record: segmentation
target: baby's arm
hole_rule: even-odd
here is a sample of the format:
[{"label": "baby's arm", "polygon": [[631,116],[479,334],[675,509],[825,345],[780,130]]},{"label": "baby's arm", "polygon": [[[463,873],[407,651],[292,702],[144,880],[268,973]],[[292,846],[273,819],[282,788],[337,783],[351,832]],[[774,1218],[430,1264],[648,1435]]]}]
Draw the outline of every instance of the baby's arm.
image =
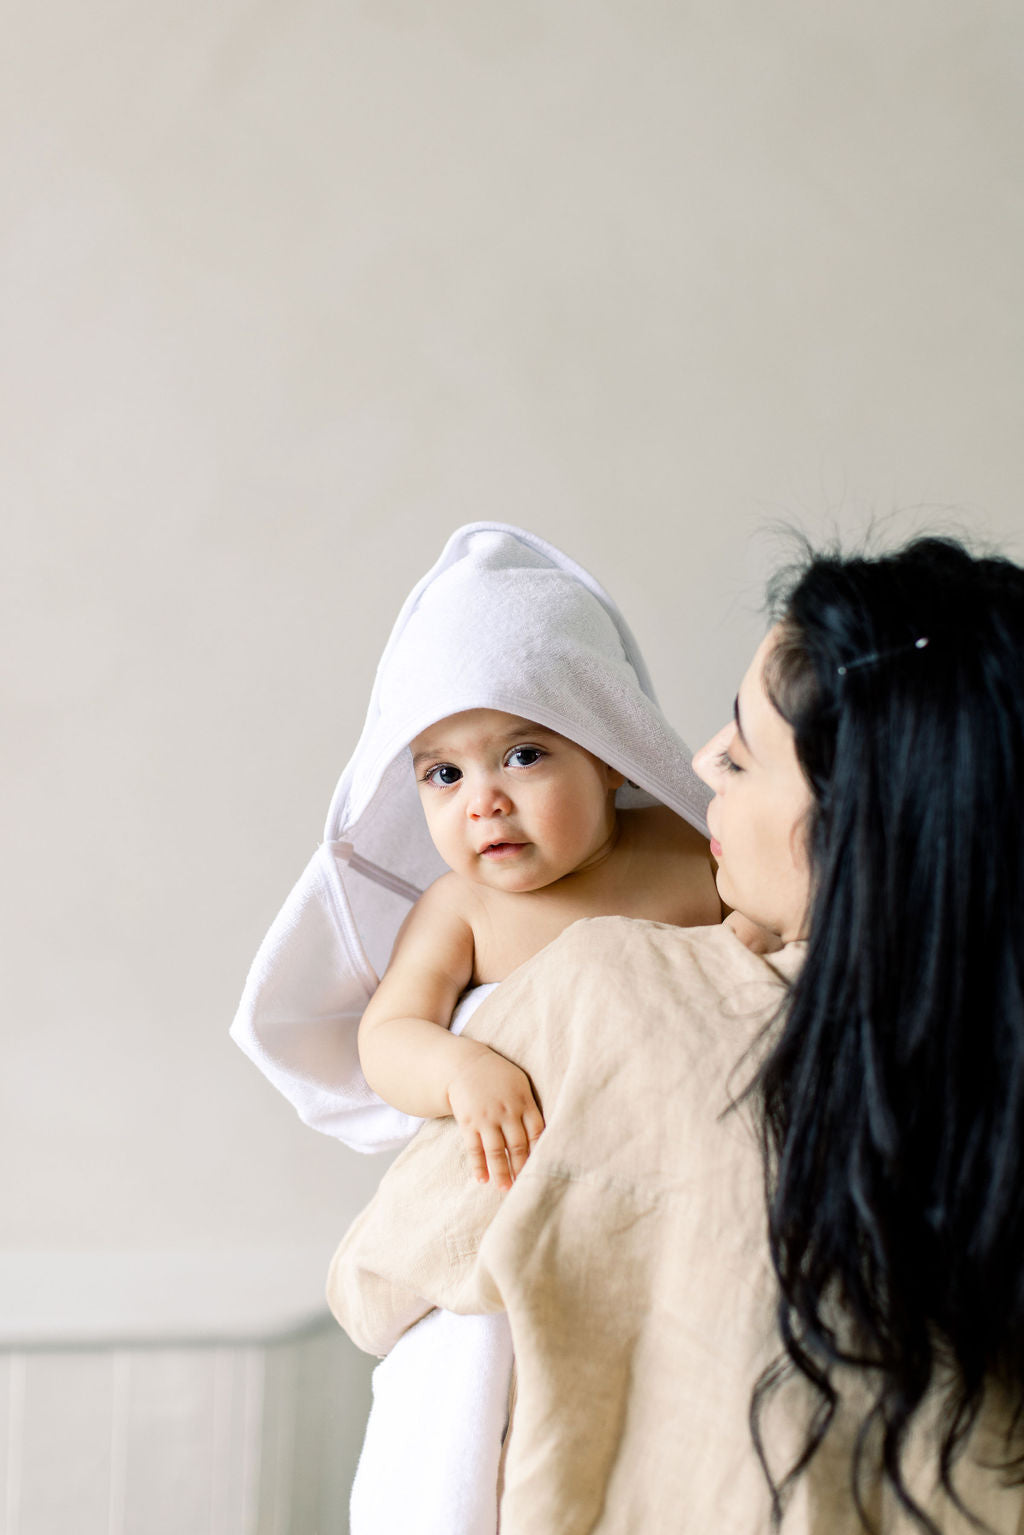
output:
[{"label": "baby's arm", "polygon": [[473,976],[473,933],[455,895],[451,876],[442,876],[417,902],[400,932],[390,964],[358,1027],[360,1060],[369,1085],[388,1102],[407,1113],[434,1119],[452,1114],[460,1126],[474,1175],[483,1183],[492,1178],[500,1188],[509,1188],[544,1126],[528,1077],[518,1067],[482,1043],[450,1034],[448,1027],[457,1000]]}]

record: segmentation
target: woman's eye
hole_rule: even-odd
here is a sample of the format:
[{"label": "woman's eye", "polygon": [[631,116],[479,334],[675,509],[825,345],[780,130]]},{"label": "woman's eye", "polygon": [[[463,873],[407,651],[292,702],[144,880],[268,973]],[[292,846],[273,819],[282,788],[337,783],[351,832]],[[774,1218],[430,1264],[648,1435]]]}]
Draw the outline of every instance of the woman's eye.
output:
[{"label": "woman's eye", "polygon": [[462,771],[452,764],[439,764],[424,774],[423,781],[437,787],[449,787],[458,782],[462,776]]},{"label": "woman's eye", "polygon": [[525,746],[514,748],[505,758],[507,766],[524,768],[532,766],[543,757],[543,752],[538,748]]}]

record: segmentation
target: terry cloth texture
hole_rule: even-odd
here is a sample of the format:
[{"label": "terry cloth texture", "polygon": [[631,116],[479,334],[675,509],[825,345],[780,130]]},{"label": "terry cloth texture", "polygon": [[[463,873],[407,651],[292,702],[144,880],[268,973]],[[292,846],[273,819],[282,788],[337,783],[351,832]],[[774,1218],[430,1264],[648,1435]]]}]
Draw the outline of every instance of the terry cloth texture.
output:
[{"label": "terry cloth texture", "polygon": [[[451,1120],[432,1121],[397,1159],[335,1256],[327,1292],[333,1311],[359,1346],[382,1353],[433,1304],[465,1312],[508,1311],[517,1366],[517,1399],[506,1459],[500,1519],[501,1535],[622,1535],[625,1531],[670,1531],[677,1535],[770,1535],[770,1500],[748,1427],[751,1388],[781,1348],[775,1326],[776,1286],[767,1244],[762,1158],[752,1104],[735,1102],[751,1075],[762,1029],[774,1017],[803,956],[798,943],[770,956],[752,955],[726,927],[686,929],[616,917],[580,921],[500,985],[465,1030],[522,1064],[536,1086],[547,1127],[514,1186],[503,1198],[469,1181],[459,1133]],[[849,1488],[850,1455],[864,1404],[859,1378],[839,1379],[844,1402],[822,1448],[796,1485],[781,1535],[862,1535]],[[1024,1525],[1022,1489],[1005,1487],[985,1463],[1006,1425],[993,1396],[954,1474],[955,1486],[996,1535],[1021,1535]],[[943,1535],[976,1535],[977,1529],[935,1487],[934,1441],[923,1426],[907,1447],[907,1479]],[[771,1464],[780,1474],[796,1457],[813,1403],[808,1388],[793,1382],[774,1401],[763,1426]],[[917,1535],[917,1528],[887,1493],[868,1454],[865,1499],[881,1535]]]},{"label": "terry cloth texture", "polygon": [[350,1535],[496,1535],[500,1454],[508,1416],[512,1362],[512,1339],[504,1314],[466,1316],[435,1309],[410,1329],[374,1371],[372,1411],[351,1495]]},{"label": "terry cloth texture", "polygon": [[627,776],[618,798],[623,806],[663,803],[703,831],[708,792],[692,771],[690,751],[661,714],[637,643],[611,598],[586,571],[534,534],[498,523],[474,523],[458,530],[403,606],[379,665],[362,734],[332,798],[322,844],[294,888],[255,958],[231,1032],[236,1042],[291,1102],[305,1122],[365,1152],[402,1146],[421,1122],[382,1103],[366,1084],[357,1059],[357,1027],[412,901],[445,869],[427,833],[407,749],[410,741],[434,722],[464,710],[489,707],[545,725],[570,738]]},{"label": "terry cloth texture", "polygon": [[[403,1334],[374,1373],[372,1405],[350,1501],[350,1533],[358,1535],[495,1535],[498,1527],[498,1466],[507,1425],[512,1369],[512,1340],[505,1315],[467,1316],[436,1309]],[[468,991],[460,1000],[451,1024],[452,1033],[461,1033],[479,1004],[496,989],[491,982]]]}]

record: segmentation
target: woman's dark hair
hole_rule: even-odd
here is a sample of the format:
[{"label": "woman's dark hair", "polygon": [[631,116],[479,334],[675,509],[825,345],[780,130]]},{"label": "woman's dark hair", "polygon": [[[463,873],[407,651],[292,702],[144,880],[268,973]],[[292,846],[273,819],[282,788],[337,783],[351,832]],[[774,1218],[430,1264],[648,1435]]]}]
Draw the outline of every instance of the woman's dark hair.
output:
[{"label": "woman's dark hair", "polygon": [[955,1504],[950,1474],[989,1388],[1006,1394],[1011,1425],[997,1474],[1024,1481],[1018,1431],[1024,1402],[1024,835],[1024,571],[1002,558],[974,558],[954,541],[926,537],[879,559],[814,556],[781,597],[779,641],[765,669],[769,697],[794,730],[796,752],[815,799],[806,829],[812,884],[806,963],[791,992],[780,1036],[756,1084],[763,1097],[771,1253],[781,1289],[779,1317],[785,1355],[759,1382],[751,1411],[760,1450],[762,1413],[793,1366],[815,1386],[819,1403],[800,1462],[773,1484],[778,1520],[787,1488],[819,1448],[834,1417],[843,1367],[852,1364],[871,1394],[851,1467],[853,1495],[865,1528],[872,1529],[863,1494],[867,1464],[880,1452],[883,1476],[922,1531],[937,1528],[913,1497],[901,1470],[909,1428],[926,1396],[942,1401],[939,1475]]}]

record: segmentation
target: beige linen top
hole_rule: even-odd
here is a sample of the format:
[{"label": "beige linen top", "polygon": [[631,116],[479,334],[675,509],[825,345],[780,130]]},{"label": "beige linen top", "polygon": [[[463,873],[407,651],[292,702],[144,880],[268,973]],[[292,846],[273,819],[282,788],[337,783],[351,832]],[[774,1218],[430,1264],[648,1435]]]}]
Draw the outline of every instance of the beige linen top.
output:
[{"label": "beige linen top", "polygon": [[[797,943],[767,957],[752,955],[727,928],[685,929],[615,917],[579,922],[497,988],[466,1027],[530,1072],[547,1128],[513,1190],[505,1197],[471,1181],[453,1120],[430,1121],[392,1166],[373,1201],[349,1230],[332,1263],[327,1297],[338,1319],[359,1346],[380,1354],[433,1305],[459,1312],[508,1311],[517,1362],[518,1394],[501,1505],[501,1535],[630,1535],[759,1535],[770,1530],[770,1498],[748,1429],[751,1387],[780,1349],[773,1319],[777,1292],[767,1245],[762,1157],[750,1103],[731,1108],[754,1069],[754,1045],[778,1010],[803,955]],[[849,1491],[849,1457],[859,1392],[855,1381],[827,1441],[797,1485],[782,1527],[785,1535],[854,1535],[860,1528]],[[993,1441],[979,1432],[957,1470],[958,1490],[999,1535],[1024,1535],[1024,1497],[977,1464]],[[812,1399],[796,1381],[776,1398],[765,1425],[772,1468],[782,1471],[800,1445]],[[911,1485],[945,1535],[976,1530],[935,1490],[929,1435],[921,1429],[907,1459]],[[884,1533],[916,1530],[878,1483],[868,1485],[867,1505]],[[999,1430],[994,1410],[981,1427],[987,1437]]]}]

